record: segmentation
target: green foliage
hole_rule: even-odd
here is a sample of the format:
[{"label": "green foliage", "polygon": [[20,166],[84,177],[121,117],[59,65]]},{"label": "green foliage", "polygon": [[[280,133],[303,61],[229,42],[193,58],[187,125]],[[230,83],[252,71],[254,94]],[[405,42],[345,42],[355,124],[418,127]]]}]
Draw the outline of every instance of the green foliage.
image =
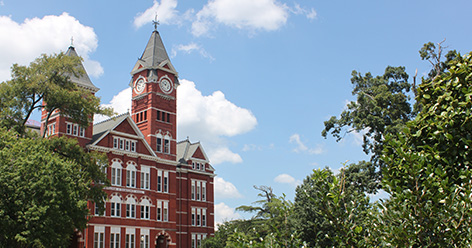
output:
[{"label": "green foliage", "polygon": [[81,61],[81,57],[69,56],[62,53],[49,56],[43,55],[37,59],[28,66],[22,66],[15,64],[12,67],[12,79],[6,82],[0,83],[0,125],[9,129],[13,129],[21,135],[25,135],[25,126],[26,122],[30,117],[34,110],[40,110],[45,107],[49,117],[56,110],[60,110],[62,114],[69,117],[75,122],[83,126],[87,126],[91,121],[90,117],[97,113],[108,115],[112,115],[112,110],[107,108],[100,108],[100,100],[87,90],[76,86],[70,79],[71,76],[79,76],[84,73],[78,65]]},{"label": "green foliage", "polygon": [[347,105],[347,109],[342,112],[339,118],[334,116],[329,120],[324,122],[325,128],[322,132],[322,136],[326,137],[330,132],[338,141],[344,137],[343,129],[350,127],[347,132],[357,131],[363,133],[363,149],[366,154],[373,153],[374,157],[379,155],[382,148],[383,137],[389,133],[395,133],[399,131],[403,128],[405,123],[413,118],[409,93],[411,86],[408,82],[408,75],[405,71],[405,67],[389,67],[385,69],[384,75],[373,77],[371,73],[362,74],[355,71],[352,72],[351,82],[354,87],[352,94],[358,97],[356,101],[352,101]]},{"label": "green foliage", "polygon": [[336,176],[328,169],[322,169],[314,170],[312,175],[308,176],[301,185],[297,188],[293,216],[295,229],[301,234],[301,239],[307,242],[310,247],[358,247],[363,240],[365,222],[369,207],[369,199],[364,193],[362,187],[358,188],[355,182],[348,181],[357,178],[357,176],[348,176],[348,173],[355,173],[357,169],[351,169],[349,165],[348,168],[342,170],[340,174]]},{"label": "green foliage", "polygon": [[102,189],[106,184],[93,183],[101,181],[105,182],[106,178],[97,164],[106,164],[106,157],[95,153],[88,153],[78,146],[75,140],[63,138],[48,139],[19,137],[17,133],[0,128],[0,247],[60,247],[66,245],[69,239],[76,229],[81,230],[86,226],[88,212],[87,201],[91,200],[103,205],[103,200],[106,195]]},{"label": "green foliage", "polygon": [[389,136],[383,159],[388,166],[384,170],[383,187],[392,196],[379,206],[379,216],[372,221],[376,225],[375,242],[396,247],[416,247],[420,246],[439,247],[468,247],[472,245],[472,204],[471,200],[472,186],[470,162],[472,158],[472,154],[469,148],[472,144],[472,122],[471,118],[472,98],[472,53],[462,57],[458,56],[447,65],[449,70],[423,82],[418,89],[417,101],[423,106],[416,119],[408,124],[403,133]]}]

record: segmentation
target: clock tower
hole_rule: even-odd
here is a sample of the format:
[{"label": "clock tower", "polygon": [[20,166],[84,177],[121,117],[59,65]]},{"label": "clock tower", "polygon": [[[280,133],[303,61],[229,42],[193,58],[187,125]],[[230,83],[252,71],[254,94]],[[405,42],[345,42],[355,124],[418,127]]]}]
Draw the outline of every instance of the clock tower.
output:
[{"label": "clock tower", "polygon": [[132,87],[132,100],[131,115],[138,127],[144,135],[148,143],[157,155],[163,159],[176,160],[177,117],[176,112],[177,108],[176,103],[177,98],[176,89],[179,84],[178,75],[169,58],[159,33],[155,27],[141,57],[139,58],[131,72],[132,77],[129,86]]}]

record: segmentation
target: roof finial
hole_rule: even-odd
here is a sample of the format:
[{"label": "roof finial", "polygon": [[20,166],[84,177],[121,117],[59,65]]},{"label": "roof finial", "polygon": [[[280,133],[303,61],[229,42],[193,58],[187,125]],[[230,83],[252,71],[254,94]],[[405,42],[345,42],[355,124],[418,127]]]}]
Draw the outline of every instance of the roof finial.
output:
[{"label": "roof finial", "polygon": [[152,21],[155,29],[156,32],[157,30],[157,25],[159,25],[159,21],[157,19],[157,14],[156,12],[155,19]]},{"label": "roof finial", "polygon": [[74,40],[72,35],[71,38],[71,45],[69,46],[73,47],[74,46],[73,43]]}]

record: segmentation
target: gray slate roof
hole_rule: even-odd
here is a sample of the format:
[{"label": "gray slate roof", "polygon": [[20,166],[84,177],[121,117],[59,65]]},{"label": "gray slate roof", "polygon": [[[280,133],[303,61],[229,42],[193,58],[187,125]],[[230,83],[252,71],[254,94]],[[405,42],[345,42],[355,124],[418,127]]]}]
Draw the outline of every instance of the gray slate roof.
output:
[{"label": "gray slate roof", "polygon": [[[131,73],[131,74],[135,74],[137,72],[141,70],[148,69],[156,69],[162,62],[166,61],[170,61],[169,57],[167,53],[161,38],[159,32],[155,30],[152,34],[144,51],[142,55],[138,60],[135,65]],[[141,64],[142,68],[138,68]]]},{"label": "gray slate roof", "polygon": [[93,135],[92,139],[91,144],[93,144],[105,134],[110,130],[114,128],[130,115],[127,111],[126,113],[119,115],[93,125]]},{"label": "gray slate roof", "polygon": [[[177,160],[179,161],[183,159],[185,161],[189,160],[191,157],[200,146],[201,148],[201,144],[199,142],[195,143],[191,143],[187,138],[187,140],[181,141],[177,143]],[[207,157],[202,147],[201,149],[203,153],[208,163],[209,162]]]},{"label": "gray slate roof", "polygon": [[[83,87],[90,90],[95,93],[99,90],[91,81],[82,63],[79,64],[79,69],[83,70],[84,73],[79,77],[79,78],[73,75],[71,77],[71,81],[75,83],[79,86]],[[78,55],[73,46],[70,46],[65,54],[68,56],[73,56],[78,57]]]}]

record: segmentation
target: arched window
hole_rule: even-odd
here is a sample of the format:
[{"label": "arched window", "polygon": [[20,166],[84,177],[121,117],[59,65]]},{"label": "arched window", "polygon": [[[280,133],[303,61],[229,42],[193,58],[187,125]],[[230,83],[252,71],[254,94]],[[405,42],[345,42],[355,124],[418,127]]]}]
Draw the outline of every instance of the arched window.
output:
[{"label": "arched window", "polygon": [[157,140],[156,151],[160,153],[163,152],[163,139],[161,134],[157,134]]},{"label": "arched window", "polygon": [[126,186],[129,187],[136,187],[136,181],[137,173],[136,164],[133,162],[129,162],[127,163],[126,174]]},{"label": "arched window", "polygon": [[111,172],[111,183],[112,185],[121,186],[122,164],[120,160],[116,159],[114,159],[113,161],[112,159]]},{"label": "arched window", "polygon": [[164,153],[165,153],[169,154],[170,152],[170,137],[167,135],[165,135],[164,138]]},{"label": "arched window", "polygon": [[136,216],[136,201],[134,197],[128,197],[126,201],[126,217],[129,218],[135,218]]},{"label": "arched window", "polygon": [[150,219],[150,211],[151,203],[148,199],[144,198],[145,199],[142,199],[140,204],[141,206],[141,219]]},{"label": "arched window", "polygon": [[119,195],[114,195],[110,200],[110,216],[113,217],[121,217],[121,201],[122,203],[121,197],[117,196]]}]

